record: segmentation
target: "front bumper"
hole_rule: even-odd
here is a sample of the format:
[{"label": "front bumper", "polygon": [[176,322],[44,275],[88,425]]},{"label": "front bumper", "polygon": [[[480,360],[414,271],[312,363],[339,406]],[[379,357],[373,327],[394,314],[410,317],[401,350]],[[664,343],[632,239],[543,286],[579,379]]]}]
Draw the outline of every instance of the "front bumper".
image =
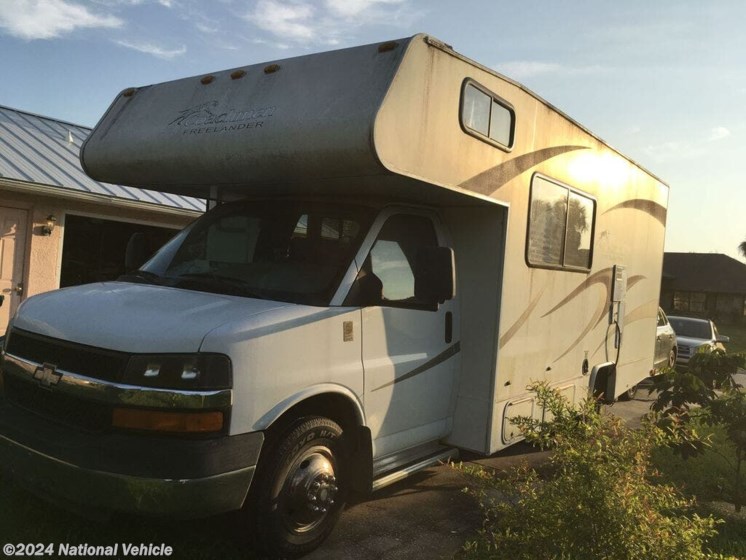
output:
[{"label": "front bumper", "polygon": [[249,490],[263,441],[263,434],[259,432],[204,440],[190,440],[123,434],[99,434],[82,432],[35,415],[10,404],[0,396],[0,468],[8,476],[40,497],[74,510],[84,511],[99,510],[178,518],[197,518],[240,509]]}]

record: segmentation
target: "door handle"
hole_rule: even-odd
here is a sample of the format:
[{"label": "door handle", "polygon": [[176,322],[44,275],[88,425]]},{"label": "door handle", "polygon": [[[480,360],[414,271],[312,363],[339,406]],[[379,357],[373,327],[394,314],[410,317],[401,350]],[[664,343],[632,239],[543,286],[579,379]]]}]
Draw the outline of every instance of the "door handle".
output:
[{"label": "door handle", "polygon": [[7,288],[2,290],[2,293],[10,293],[14,292],[18,295],[21,296],[23,293],[23,284],[19,282],[14,288]]},{"label": "door handle", "polygon": [[452,340],[453,324],[453,317],[452,312],[448,311],[445,315],[445,343],[450,344]]}]

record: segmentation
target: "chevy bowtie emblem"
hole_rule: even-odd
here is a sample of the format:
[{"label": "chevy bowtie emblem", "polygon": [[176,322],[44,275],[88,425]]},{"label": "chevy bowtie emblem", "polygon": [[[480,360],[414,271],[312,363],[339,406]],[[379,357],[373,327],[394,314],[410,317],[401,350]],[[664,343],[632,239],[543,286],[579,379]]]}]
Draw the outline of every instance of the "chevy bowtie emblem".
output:
[{"label": "chevy bowtie emblem", "polygon": [[57,385],[63,375],[56,372],[56,365],[45,363],[42,365],[37,367],[33,375],[33,379],[37,380],[42,387],[48,388],[54,385]]}]

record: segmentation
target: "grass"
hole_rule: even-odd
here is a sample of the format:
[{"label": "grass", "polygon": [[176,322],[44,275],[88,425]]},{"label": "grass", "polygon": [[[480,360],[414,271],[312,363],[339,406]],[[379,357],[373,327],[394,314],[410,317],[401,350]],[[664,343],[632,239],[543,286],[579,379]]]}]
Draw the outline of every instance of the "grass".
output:
[{"label": "grass", "polygon": [[707,545],[714,553],[746,559],[746,509],[737,514],[732,501],[733,471],[728,462],[734,458],[723,428],[700,426],[698,430],[702,436],[710,435],[713,448],[697,456],[683,459],[667,448],[657,450],[653,457],[654,464],[660,470],[663,480],[680,488],[686,495],[696,498],[697,512],[700,516],[712,515],[723,520],[718,526],[718,533]]},{"label": "grass", "polygon": [[118,543],[121,554],[122,544],[163,544],[174,548],[171,558],[191,560],[235,559],[250,560],[254,557],[248,545],[238,538],[238,526],[234,519],[226,516],[196,521],[164,523],[142,518],[119,516],[109,519],[89,519],[77,516],[48,503],[19,488],[5,478],[0,479],[0,545],[7,543],[33,543],[78,545],[83,544],[108,546]]},{"label": "grass", "polygon": [[718,331],[722,334],[730,337],[730,342],[725,344],[727,352],[732,353],[746,352],[746,323],[738,325],[734,324],[728,325],[724,324],[722,325],[718,325]]}]

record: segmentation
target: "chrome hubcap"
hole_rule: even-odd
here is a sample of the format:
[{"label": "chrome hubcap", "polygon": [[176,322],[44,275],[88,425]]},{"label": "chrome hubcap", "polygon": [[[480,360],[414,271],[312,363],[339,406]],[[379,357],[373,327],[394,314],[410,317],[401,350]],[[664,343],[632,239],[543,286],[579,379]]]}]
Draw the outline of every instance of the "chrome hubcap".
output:
[{"label": "chrome hubcap", "polygon": [[312,530],[322,522],[335,503],[335,498],[339,490],[335,473],[335,467],[333,455],[329,449],[323,446],[319,446],[308,449],[296,459],[289,471],[283,488],[282,507],[286,524],[292,531],[300,533]]}]

